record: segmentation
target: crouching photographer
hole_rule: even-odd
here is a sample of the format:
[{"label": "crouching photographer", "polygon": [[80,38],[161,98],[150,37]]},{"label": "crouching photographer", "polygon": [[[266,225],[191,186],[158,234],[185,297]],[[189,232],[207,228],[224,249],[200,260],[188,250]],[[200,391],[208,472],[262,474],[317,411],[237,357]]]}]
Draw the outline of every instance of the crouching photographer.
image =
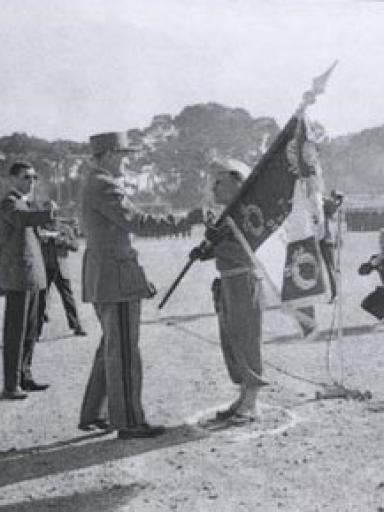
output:
[{"label": "crouching photographer", "polygon": [[382,286],[378,286],[364,298],[361,304],[361,307],[376,318],[379,322],[376,327],[384,326],[384,250],[384,229],[381,229],[379,233],[380,254],[373,254],[368,261],[361,264],[358,270],[359,275],[365,276],[371,274],[372,271],[377,271],[381,280]]}]

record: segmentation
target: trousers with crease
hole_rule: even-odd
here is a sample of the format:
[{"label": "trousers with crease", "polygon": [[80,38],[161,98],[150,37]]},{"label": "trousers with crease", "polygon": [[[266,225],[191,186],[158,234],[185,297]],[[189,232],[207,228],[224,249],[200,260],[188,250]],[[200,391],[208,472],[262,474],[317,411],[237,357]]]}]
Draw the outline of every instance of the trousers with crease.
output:
[{"label": "trousers with crease", "polygon": [[97,350],[83,400],[80,416],[80,424],[88,424],[97,419],[107,419],[112,427],[119,430],[143,424],[145,420],[141,399],[142,389],[142,365],[139,347],[139,331],[141,303],[138,299],[125,302],[111,303],[98,303],[94,304],[95,309],[102,328],[102,336],[100,344]]},{"label": "trousers with crease", "polygon": [[31,369],[34,346],[37,338],[38,306],[39,290],[15,291],[10,290],[6,292],[4,321],[3,338],[4,388],[9,391],[15,390],[21,384],[21,379],[28,380],[32,379]]}]

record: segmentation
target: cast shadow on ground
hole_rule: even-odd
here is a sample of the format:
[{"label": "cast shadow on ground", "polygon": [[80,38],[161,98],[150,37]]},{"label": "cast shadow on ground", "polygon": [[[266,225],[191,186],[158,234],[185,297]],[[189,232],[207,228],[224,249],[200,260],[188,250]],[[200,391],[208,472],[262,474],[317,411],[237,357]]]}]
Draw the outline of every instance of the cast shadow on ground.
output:
[{"label": "cast shadow on ground", "polygon": [[145,325],[175,323],[179,323],[192,322],[198,320],[202,318],[208,318],[215,317],[217,313],[211,312],[205,312],[203,313],[187,314],[166,316],[158,318],[146,318],[142,319],[141,323]]},{"label": "cast shadow on ground", "polygon": [[52,336],[44,335],[38,340],[40,344],[41,343],[42,343],[54,341],[59,341],[67,339],[72,339],[77,337],[72,333],[67,333],[69,334],[59,334],[55,336]]},{"label": "cast shadow on ground", "polygon": [[[211,312],[165,316],[160,318],[158,317],[152,318],[150,317],[141,319],[141,324],[146,325],[151,325],[162,324],[166,326],[181,327],[181,324],[190,323],[194,322],[198,319],[215,317],[217,313]],[[264,340],[263,344],[297,343],[299,342],[308,343],[308,341],[302,338],[299,333],[291,333],[289,334],[279,335],[269,339]],[[375,334],[373,328],[374,324],[362,324],[360,325],[344,326],[342,332],[343,336],[349,336],[369,334]],[[325,329],[319,331],[317,337],[309,343],[314,343],[328,341],[337,337],[337,327]],[[72,334],[67,334],[48,337],[43,337],[38,341],[43,342],[53,342],[76,337]],[[281,306],[270,306],[265,310],[272,310],[279,309]],[[0,343],[0,348],[3,346]]]},{"label": "cast shadow on ground", "polygon": [[[290,334],[277,336],[273,338],[265,340],[263,344],[281,344],[293,343],[291,344],[300,343],[306,344],[311,343],[316,343],[333,340],[337,338],[337,329],[325,329],[318,332],[318,336],[316,338],[309,342],[303,338],[299,337],[296,333],[295,335]],[[354,336],[368,334],[375,334],[372,324],[363,324],[361,325],[347,326],[343,327],[342,332],[343,336]]]},{"label": "cast shadow on ground", "polygon": [[116,439],[116,434],[82,436],[48,445],[37,446],[17,451],[7,452],[0,459],[0,487],[30,479],[34,479],[100,464],[137,455],[156,450],[191,442],[208,437],[208,433],[198,428],[186,424],[168,428],[165,434],[159,437],[150,439],[142,439],[120,440]]},{"label": "cast shadow on ground", "polygon": [[83,493],[76,493],[69,496],[61,496],[49,498],[44,498],[26,502],[0,506],[0,512],[46,512],[51,511],[80,512],[113,512],[122,506],[127,506],[129,502],[138,496],[141,490],[145,489],[146,483],[136,482],[126,486],[117,485],[110,488],[94,490]]},{"label": "cast shadow on ground", "polygon": [[[76,338],[76,337],[73,333],[70,333],[66,334],[61,334],[54,336],[47,336],[43,335],[38,341],[38,343],[43,343],[63,340]],[[0,343],[0,349],[4,348],[3,347],[3,343]]]}]

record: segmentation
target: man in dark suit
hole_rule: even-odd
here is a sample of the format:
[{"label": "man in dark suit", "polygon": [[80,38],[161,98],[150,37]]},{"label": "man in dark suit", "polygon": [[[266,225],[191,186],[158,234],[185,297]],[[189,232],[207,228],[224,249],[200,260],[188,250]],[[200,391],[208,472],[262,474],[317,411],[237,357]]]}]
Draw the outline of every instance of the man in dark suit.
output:
[{"label": "man in dark suit", "polygon": [[34,182],[37,178],[37,174],[31,164],[24,162],[15,162],[9,170],[11,189],[0,204],[1,243],[0,260],[0,287],[5,293],[5,307],[3,341],[4,383],[3,399],[23,399],[28,395],[23,391],[41,391],[46,389],[49,385],[36,383],[32,378],[31,368],[34,344],[37,338],[37,323],[39,291],[46,287],[46,280],[44,264],[40,246],[36,231],[37,226],[41,226],[53,219],[53,211],[51,206],[39,209],[31,206],[28,200],[28,196],[32,191]]},{"label": "man in dark suit", "polygon": [[68,259],[69,251],[78,251],[78,241],[71,227],[58,219],[57,219],[39,231],[42,251],[46,269],[47,283],[46,289],[40,292],[39,307],[38,335],[41,334],[46,312],[47,300],[51,284],[54,283],[60,295],[65,311],[69,327],[73,331],[76,336],[86,336],[86,333],[82,327],[77,310],[70,279],[70,274],[68,266]]}]

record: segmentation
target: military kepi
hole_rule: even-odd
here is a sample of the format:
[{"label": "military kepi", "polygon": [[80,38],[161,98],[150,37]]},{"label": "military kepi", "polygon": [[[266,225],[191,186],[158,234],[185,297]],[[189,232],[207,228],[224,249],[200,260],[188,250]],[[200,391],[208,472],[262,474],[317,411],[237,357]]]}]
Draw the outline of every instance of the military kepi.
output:
[{"label": "military kepi", "polygon": [[102,133],[90,136],[90,142],[92,153],[95,155],[101,154],[107,151],[134,152],[140,150],[139,146],[133,144],[126,132],[110,132],[106,133]]}]

